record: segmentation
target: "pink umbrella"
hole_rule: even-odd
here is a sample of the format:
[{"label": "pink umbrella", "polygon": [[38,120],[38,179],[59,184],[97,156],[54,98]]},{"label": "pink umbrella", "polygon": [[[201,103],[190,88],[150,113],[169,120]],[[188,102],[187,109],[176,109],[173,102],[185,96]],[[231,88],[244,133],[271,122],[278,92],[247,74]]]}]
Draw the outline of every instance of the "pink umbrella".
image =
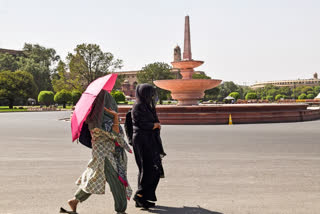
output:
[{"label": "pink umbrella", "polygon": [[109,92],[113,89],[115,82],[117,78],[117,74],[111,74],[104,76],[97,79],[90,84],[77,103],[74,110],[71,121],[72,141],[74,141],[79,138],[81,130],[83,123],[86,119],[90,112],[94,101],[101,90],[105,90]]}]

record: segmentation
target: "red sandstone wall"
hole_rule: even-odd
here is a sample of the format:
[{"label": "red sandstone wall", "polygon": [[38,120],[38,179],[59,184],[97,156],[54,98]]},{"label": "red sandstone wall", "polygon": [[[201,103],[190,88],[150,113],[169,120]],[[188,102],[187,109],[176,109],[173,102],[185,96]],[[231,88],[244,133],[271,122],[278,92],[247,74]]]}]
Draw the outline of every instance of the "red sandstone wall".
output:
[{"label": "red sandstone wall", "polygon": [[[320,119],[320,110],[308,110],[306,105],[259,105],[241,106],[236,105],[232,106],[196,106],[188,107],[166,106],[157,108],[159,119],[162,124],[228,124],[229,120],[229,114],[232,114],[232,120],[234,124],[257,123],[291,122],[296,122]],[[125,113],[132,107],[128,106],[120,106],[119,109],[120,117],[124,123]]]}]

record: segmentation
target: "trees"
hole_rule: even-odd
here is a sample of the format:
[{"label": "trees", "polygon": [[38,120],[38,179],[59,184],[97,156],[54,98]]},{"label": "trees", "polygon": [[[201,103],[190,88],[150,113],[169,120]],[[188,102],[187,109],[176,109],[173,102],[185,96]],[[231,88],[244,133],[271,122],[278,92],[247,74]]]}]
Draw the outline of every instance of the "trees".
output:
[{"label": "trees", "polygon": [[248,93],[247,94],[245,97],[246,100],[255,99],[257,99],[257,94],[252,92]]},{"label": "trees", "polygon": [[13,72],[9,71],[2,71],[4,72],[0,72],[0,97],[8,100],[9,102],[9,108],[12,109],[14,101],[18,99],[22,99],[26,100],[29,97],[35,97],[36,87],[34,80],[31,74],[28,73],[24,71],[17,71]]},{"label": "trees", "polygon": [[112,53],[108,52],[104,52],[100,49],[99,45],[93,44],[84,44],[86,43],[78,45],[74,50],[75,52],[74,54],[70,53],[68,54],[67,58],[70,74],[71,75],[79,79],[79,82],[82,87],[82,91],[94,80],[106,74],[122,67],[123,62],[119,59],[115,59]]},{"label": "trees", "polygon": [[215,99],[219,99],[217,100],[221,101],[226,97],[232,92],[238,92],[240,96],[240,92],[242,92],[241,88],[233,82],[231,81],[227,81],[225,82],[224,82],[217,87],[217,89],[212,89],[205,91],[206,95],[209,95],[208,92],[218,92],[218,95],[212,97]]},{"label": "trees", "polygon": [[274,101],[274,97],[272,96],[266,96],[266,99],[269,101]]},{"label": "trees", "polygon": [[[138,84],[139,83],[148,83],[154,85],[153,81],[157,80],[170,79],[174,79],[174,75],[171,72],[171,66],[166,63],[159,62],[155,62],[147,65],[142,68],[142,70],[137,73]],[[168,91],[157,87],[156,89],[157,91],[160,103],[162,103],[162,100],[167,99],[170,94],[170,92]]]},{"label": "trees", "polygon": [[53,90],[56,92],[58,92],[64,89],[68,91],[76,90],[77,91],[84,91],[84,86],[80,81],[80,76],[76,74],[78,73],[72,72],[67,72],[67,66],[64,62],[60,60],[57,67],[57,73],[52,76],[52,82]]},{"label": "trees", "polygon": [[66,105],[68,102],[72,102],[72,96],[71,92],[68,91],[64,89],[60,91],[55,94],[54,98],[54,102],[58,103],[59,104],[63,104],[63,108],[66,108]]},{"label": "trees", "polygon": [[58,61],[60,57],[57,55],[55,50],[50,48],[46,48],[37,44],[31,44],[25,43],[23,49],[23,54],[19,56],[13,56],[9,54],[0,54],[0,71],[8,70],[13,72],[17,70],[25,71],[32,74],[35,83],[37,87],[37,92],[44,90],[52,90],[51,80],[51,76],[55,71],[54,65],[56,61]]},{"label": "trees", "polygon": [[205,95],[204,99],[207,100],[217,100],[219,95],[220,91],[219,87],[215,87],[217,88],[213,88],[205,91]]},{"label": "trees", "polygon": [[51,91],[41,91],[38,96],[38,102],[41,104],[45,104],[47,107],[53,103],[54,99],[54,93]]},{"label": "trees", "polygon": [[17,63],[19,70],[23,70],[32,74],[36,83],[38,92],[44,90],[52,90],[51,76],[55,71],[54,65],[60,58],[56,53],[55,49],[50,48],[46,48],[37,44],[31,44],[25,43],[23,50],[24,56],[19,57],[19,59]]},{"label": "trees", "polygon": [[125,79],[125,75],[118,74],[117,79],[113,88],[113,90],[120,90],[121,89],[121,85],[122,85]]},{"label": "trees", "polygon": [[298,98],[299,100],[303,99],[307,99],[307,95],[304,93],[303,93],[299,95]]},{"label": "trees", "polygon": [[292,92],[291,88],[286,86],[287,87],[280,87],[279,92],[279,93],[288,97],[290,97],[292,93]]},{"label": "trees", "polygon": [[315,95],[313,94],[308,94],[307,97],[307,99],[314,99]]},{"label": "trees", "polygon": [[73,105],[77,105],[76,104],[80,98],[82,94],[80,91],[74,90],[73,90],[71,94],[72,95],[72,99]]},{"label": "trees", "polygon": [[230,96],[234,98],[235,98],[235,100],[239,99],[240,98],[240,94],[237,92],[233,92],[228,95],[229,96]]},{"label": "trees", "polygon": [[320,92],[320,86],[315,86],[313,90],[315,95],[318,95]]},{"label": "trees", "polygon": [[[217,100],[220,92],[220,88],[218,87],[214,88],[213,88],[205,91],[204,101],[205,100]],[[208,76],[204,73],[198,73],[200,74],[195,73],[192,75],[192,79],[210,79],[212,78]]]},{"label": "trees", "polygon": [[211,77],[210,77],[205,74],[199,73],[200,74],[195,73],[192,75],[192,79],[211,79]]},{"label": "trees", "polygon": [[276,102],[277,101],[283,98],[285,98],[285,95],[279,94],[278,93],[275,97]]},{"label": "trees", "polygon": [[17,59],[13,56],[9,54],[5,53],[4,54],[0,54],[0,72],[3,71],[11,71],[13,72],[17,70],[18,68]]},{"label": "trees", "polygon": [[126,98],[125,97],[124,93],[120,91],[112,91],[111,94],[117,103],[122,102],[124,102]]}]

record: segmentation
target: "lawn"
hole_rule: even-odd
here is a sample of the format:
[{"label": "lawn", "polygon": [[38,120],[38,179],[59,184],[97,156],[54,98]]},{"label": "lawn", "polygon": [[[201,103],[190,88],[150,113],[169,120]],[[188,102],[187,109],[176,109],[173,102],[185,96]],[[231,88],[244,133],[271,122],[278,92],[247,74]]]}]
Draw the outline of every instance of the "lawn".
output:
[{"label": "lawn", "polygon": [[[24,112],[28,111],[28,106],[18,106],[14,106],[13,109],[9,109],[9,106],[0,106],[0,112]],[[71,105],[67,105],[65,109],[70,109],[68,110],[72,109],[73,106]],[[40,108],[40,106],[29,106],[30,107],[36,107]],[[58,106],[59,109],[62,109],[62,106]],[[45,107],[44,105],[43,107]]]},{"label": "lawn", "polygon": [[[23,112],[27,111],[27,108],[20,106],[14,106],[13,109],[9,109],[9,106],[0,106],[0,112]],[[22,107],[22,109],[18,109],[20,108]]]}]

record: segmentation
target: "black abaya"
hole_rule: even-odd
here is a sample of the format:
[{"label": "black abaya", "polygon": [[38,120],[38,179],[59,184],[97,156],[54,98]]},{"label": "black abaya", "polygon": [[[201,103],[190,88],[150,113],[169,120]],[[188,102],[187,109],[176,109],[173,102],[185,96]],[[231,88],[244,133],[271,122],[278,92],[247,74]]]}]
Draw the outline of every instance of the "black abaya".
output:
[{"label": "black abaya", "polygon": [[[133,129],[134,131],[132,139],[136,162],[139,170],[138,181],[138,189],[136,193],[142,195],[145,200],[155,201],[157,200],[155,192],[160,178],[164,176],[161,160],[161,156],[165,155],[162,145],[160,135],[160,130],[158,129],[153,130],[154,123],[159,123],[155,108],[151,105],[150,106],[149,98],[151,98],[154,89],[151,85],[143,84],[138,86],[136,95],[138,100],[134,106],[132,110]],[[146,93],[146,89],[149,93],[151,94]]]}]

